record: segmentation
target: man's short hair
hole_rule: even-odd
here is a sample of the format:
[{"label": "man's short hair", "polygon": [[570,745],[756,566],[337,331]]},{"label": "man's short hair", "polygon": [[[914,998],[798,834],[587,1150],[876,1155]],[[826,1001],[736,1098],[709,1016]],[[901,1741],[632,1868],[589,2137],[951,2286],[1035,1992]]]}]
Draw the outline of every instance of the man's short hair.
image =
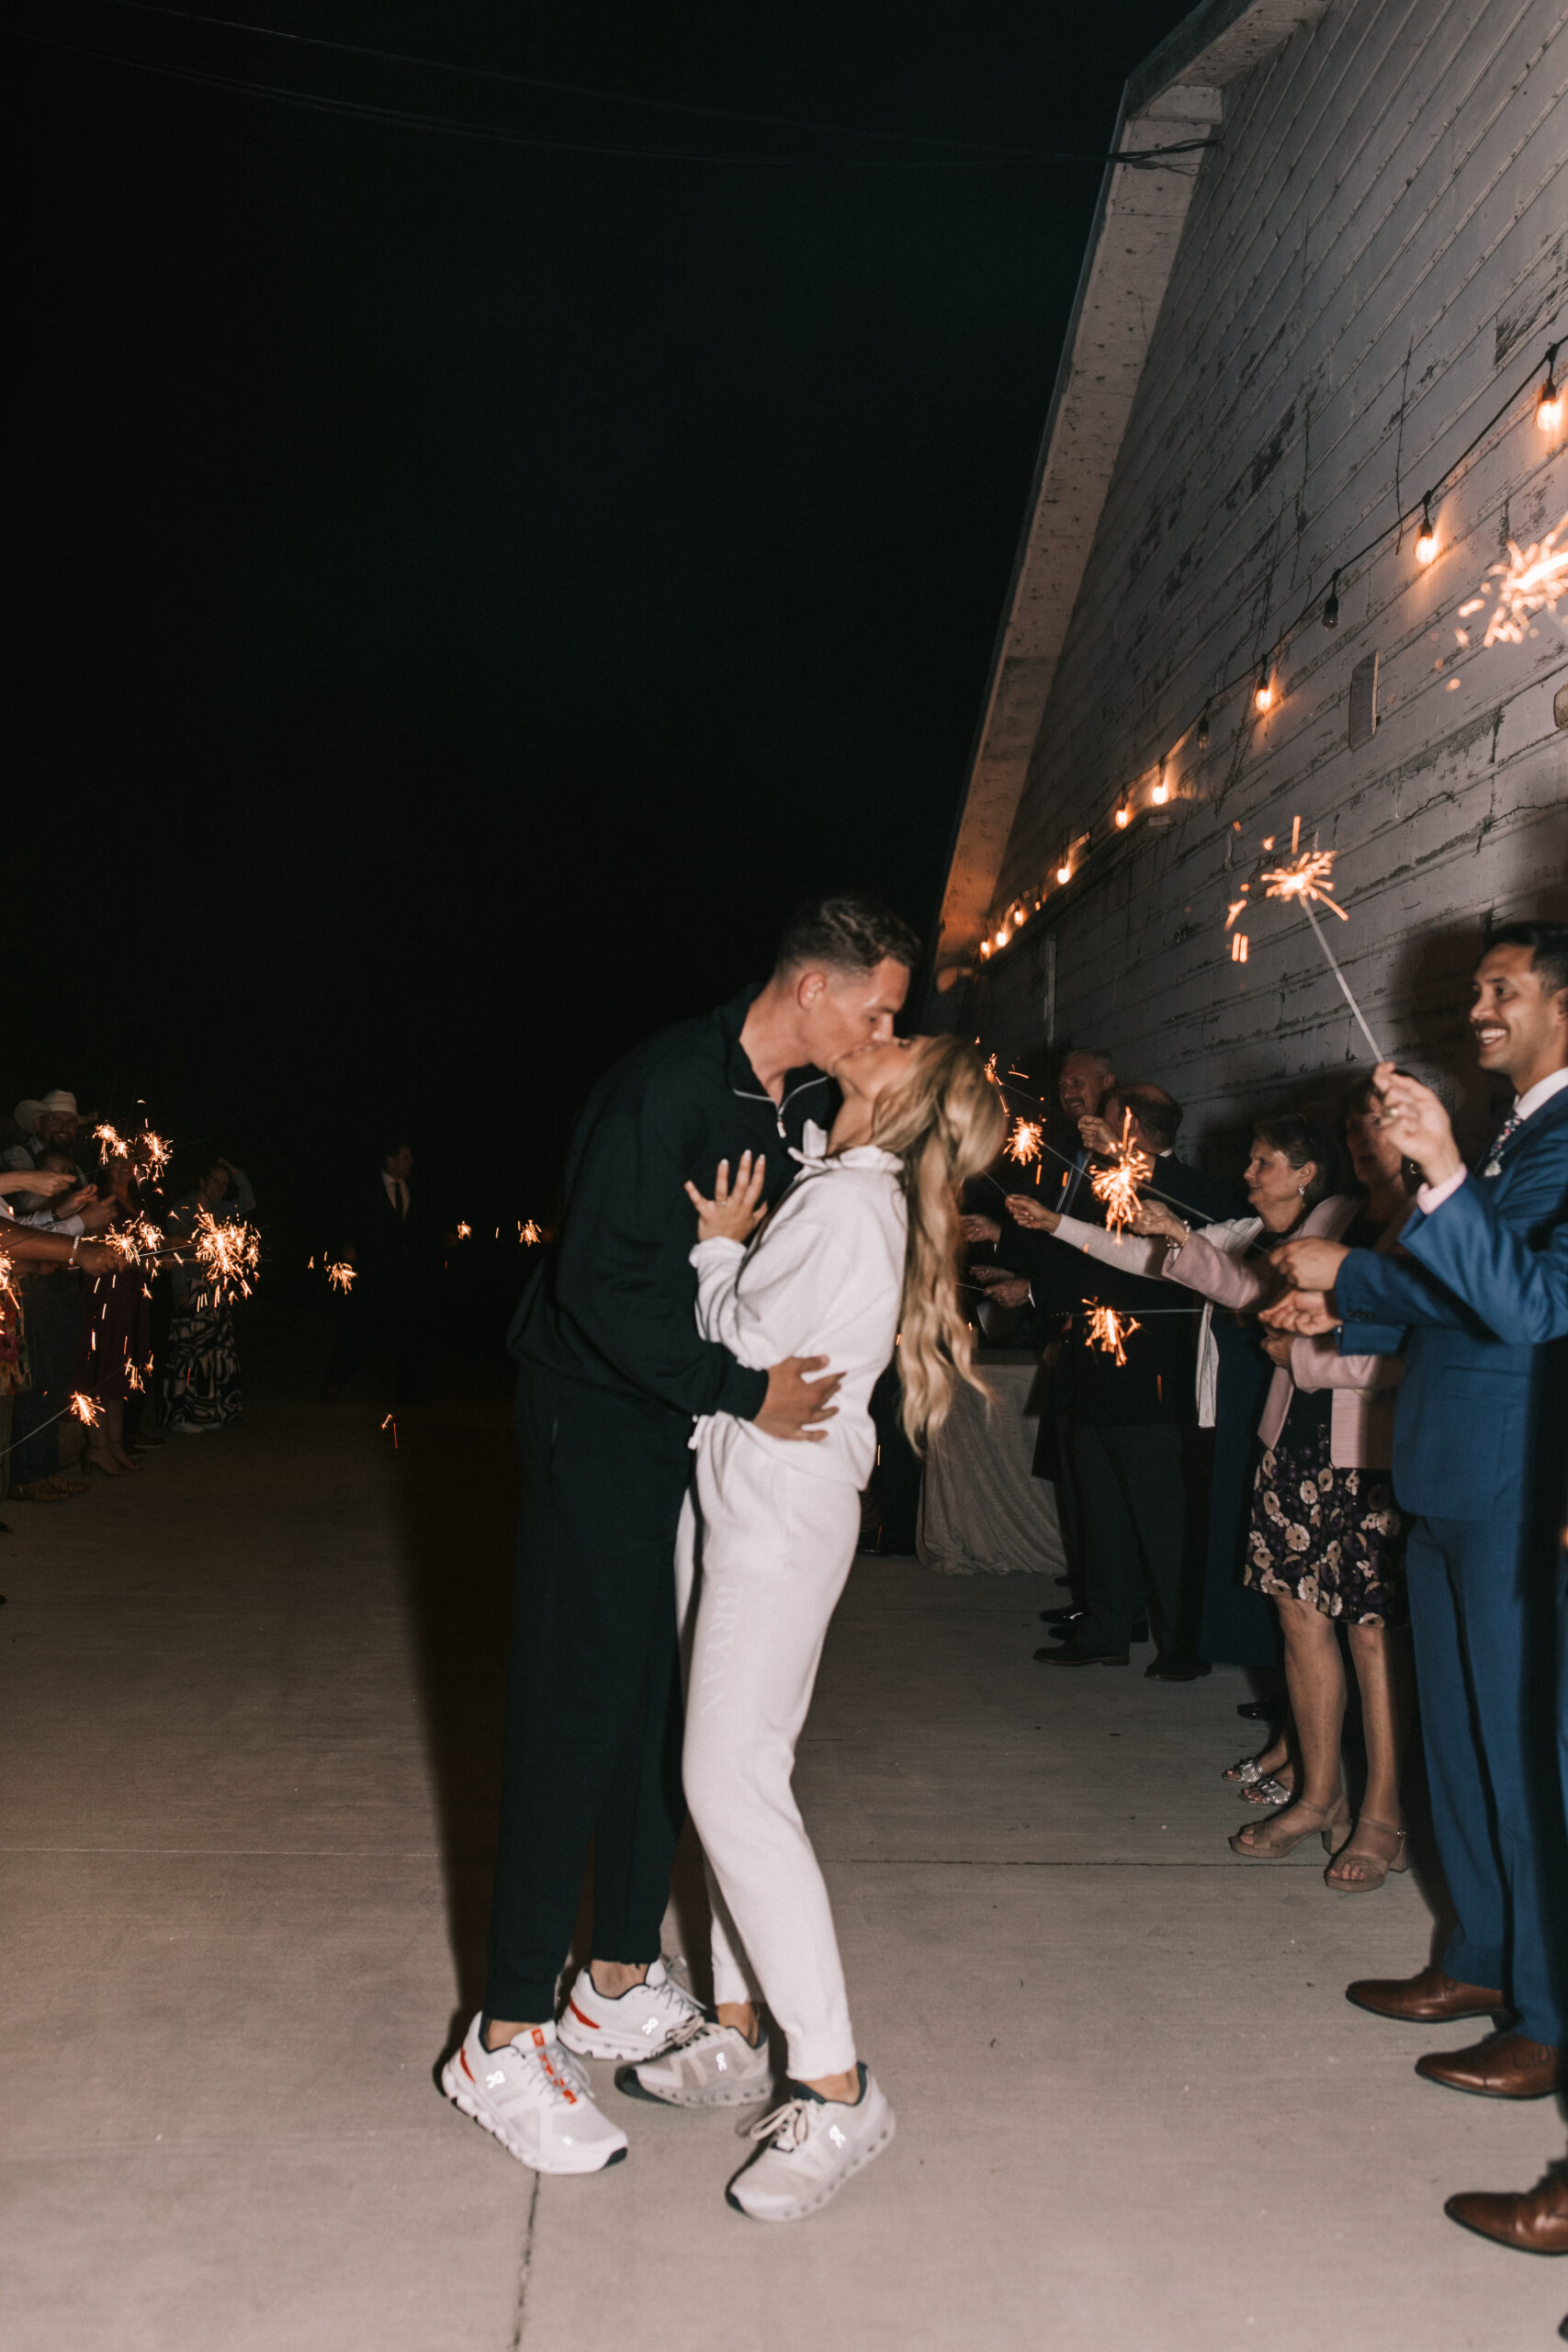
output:
[{"label": "man's short hair", "polygon": [[779,941],[774,971],[782,973],[811,966],[869,973],[886,958],[914,970],[920,956],[920,942],[911,929],[889,908],[872,896],[853,891],[837,891],[807,900],[788,918]]},{"label": "man's short hair", "polygon": [[1528,947],[1532,953],[1531,969],[1540,976],[1544,993],[1551,994],[1568,989],[1568,924],[1547,922],[1518,921],[1506,923],[1490,931],[1485,940],[1485,953],[1500,946]]},{"label": "man's short hair", "polygon": [[1166,1090],[1146,1081],[1122,1088],[1122,1100],[1132,1111],[1140,1126],[1156,1137],[1162,1148],[1173,1148],[1183,1117],[1183,1107]]},{"label": "man's short hair", "polygon": [[1105,1049],[1081,1046],[1073,1046],[1063,1056],[1062,1068],[1072,1059],[1086,1058],[1095,1062],[1111,1077],[1115,1076],[1115,1066],[1113,1058]]}]

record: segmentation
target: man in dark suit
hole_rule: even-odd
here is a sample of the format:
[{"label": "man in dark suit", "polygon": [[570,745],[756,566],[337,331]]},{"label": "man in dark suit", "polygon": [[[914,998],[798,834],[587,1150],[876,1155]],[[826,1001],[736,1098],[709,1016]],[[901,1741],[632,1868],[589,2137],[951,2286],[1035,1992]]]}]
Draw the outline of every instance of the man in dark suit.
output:
[{"label": "man in dark suit", "polygon": [[323,1398],[334,1401],[370,1346],[382,1345],[393,1358],[396,1401],[417,1402],[423,1387],[425,1289],[431,1249],[429,1227],[410,1184],[415,1159],[410,1144],[403,1140],[388,1146],[376,1179],[358,1189],[345,1216],[341,1258],[355,1270],[352,1284],[340,1302],[337,1339],[322,1388]]},{"label": "man in dark suit", "polygon": [[1515,1105],[1479,1170],[1422,1193],[1397,1256],[1298,1240],[1274,1254],[1297,1291],[1273,1312],[1283,1329],[1339,1329],[1342,1352],[1406,1353],[1394,1430],[1393,1486],[1400,1504],[1417,1515],[1406,1553],[1410,1606],[1435,1833],[1459,1924],[1438,1966],[1399,1982],[1353,1984],[1348,1996],[1378,2013],[1413,2021],[1446,2021],[1511,2010],[1513,2024],[1473,2047],[1424,2056],[1416,2071],[1455,2089],[1513,2099],[1546,2096],[1568,2083],[1568,1860],[1554,1752],[1553,1579],[1568,1408],[1568,1338],[1538,1341],[1529,1317],[1509,1318],[1503,1337],[1446,1277],[1442,1223],[1454,1193],[1474,1191],[1470,1205],[1535,1250],[1562,1218],[1568,1188],[1568,925],[1515,923],[1495,932],[1474,978],[1471,1024],[1483,1069],[1508,1077]]},{"label": "man in dark suit", "polygon": [[[1080,1522],[1085,1578],[1083,1610],[1063,1648],[1038,1651],[1040,1662],[1068,1667],[1126,1664],[1136,1622],[1148,1607],[1159,1651],[1148,1672],[1153,1679],[1190,1681],[1209,1669],[1195,1655],[1195,1580],[1189,1571],[1203,1552],[1193,1544],[1189,1489],[1191,1436],[1196,1419],[1192,1337],[1196,1310],[1182,1306],[1167,1283],[1121,1272],[1051,1238],[1059,1215],[1021,1193],[1010,1197],[996,1247],[997,1259],[1028,1279],[1034,1306],[1067,1316],[1051,1405],[1063,1432],[1058,1496],[1067,1486]],[[1164,1089],[1142,1083],[1109,1096],[1106,1120],[1085,1116],[1082,1137],[1098,1167],[1120,1143],[1123,1119],[1131,1114],[1131,1137],[1156,1163],[1151,1182],[1164,1196],[1202,1219],[1235,1214],[1234,1190],[1175,1158],[1182,1109]],[[1121,1355],[1107,1352],[1090,1339],[1090,1300],[1139,1325],[1122,1342]],[[1105,1214],[1089,1182],[1078,1189],[1074,1215],[1101,1224]]]}]

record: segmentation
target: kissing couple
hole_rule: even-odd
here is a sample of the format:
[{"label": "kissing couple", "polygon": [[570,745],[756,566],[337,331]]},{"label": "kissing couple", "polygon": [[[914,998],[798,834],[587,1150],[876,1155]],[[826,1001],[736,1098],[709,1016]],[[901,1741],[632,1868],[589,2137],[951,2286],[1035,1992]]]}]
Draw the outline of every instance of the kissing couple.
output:
[{"label": "kissing couple", "polygon": [[[876,899],[842,891],[808,903],[786,925],[772,977],[713,1014],[661,1032],[613,1067],[592,1093],[570,1144],[561,1230],[513,1320],[523,1492],[501,1825],[484,2005],[441,2073],[446,2093],[525,2164],[541,2172],[595,2172],[626,2156],[627,2134],[598,2107],[581,2060],[611,2061],[624,2094],[680,2108],[763,2102],[774,2087],[773,2028],[784,2046],[785,2096],[753,2129],[754,2150],[726,2192],[732,2206],[760,2221],[798,2220],[822,2206],[893,2138],[893,2108],[857,2052],[827,1889],[791,1791],[794,1760],[829,1625],[852,1566],[876,1446],[869,1396],[897,1346],[904,1427],[918,1449],[942,1426],[959,1379],[979,1385],[956,1287],[958,1188],[1000,1148],[1007,1117],[974,1047],[953,1038],[894,1036],[919,944]],[[686,1804],[704,1847],[712,1913],[713,2012],[668,1973],[660,1951],[670,1872]],[[592,1956],[558,2004],[590,1850],[593,1853]]]}]

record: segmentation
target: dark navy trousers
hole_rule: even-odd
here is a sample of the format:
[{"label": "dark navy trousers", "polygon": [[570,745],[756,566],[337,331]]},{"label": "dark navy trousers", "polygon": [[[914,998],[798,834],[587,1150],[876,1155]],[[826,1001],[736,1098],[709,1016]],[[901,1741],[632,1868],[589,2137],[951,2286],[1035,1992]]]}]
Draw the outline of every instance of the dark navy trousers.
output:
[{"label": "dark navy trousers", "polygon": [[1562,1697],[1556,1672],[1557,1617],[1552,1532],[1517,1522],[1420,1519],[1410,1532],[1406,1559],[1410,1612],[1434,1826],[1444,1872],[1460,1923],[1441,1959],[1448,1974],[1466,1984],[1500,1988],[1517,2013],[1517,2031],[1550,2047],[1568,2047],[1568,1844],[1564,1832],[1564,1781],[1559,1760]]}]

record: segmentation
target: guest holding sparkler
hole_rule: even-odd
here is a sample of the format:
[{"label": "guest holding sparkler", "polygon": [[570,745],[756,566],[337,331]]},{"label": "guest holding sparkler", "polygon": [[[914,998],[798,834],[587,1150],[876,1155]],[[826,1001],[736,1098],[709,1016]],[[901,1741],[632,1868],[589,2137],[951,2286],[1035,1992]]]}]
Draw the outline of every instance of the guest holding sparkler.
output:
[{"label": "guest holding sparkler", "polygon": [[[1568,1200],[1568,924],[1513,922],[1493,932],[1474,977],[1470,1021],[1482,1069],[1512,1081],[1515,1104],[1479,1170],[1450,1170],[1441,1198],[1429,1192],[1400,1259],[1303,1238],[1280,1253],[1282,1271],[1298,1290],[1274,1310],[1282,1332],[1337,1333],[1341,1349],[1405,1349],[1406,1369],[1394,1430],[1393,1480],[1401,1503],[1416,1514],[1408,1551],[1410,1606],[1435,1835],[1459,1924],[1438,1963],[1405,1980],[1359,1980],[1348,1996],[1377,2014],[1410,2022],[1444,2022],[1511,2012],[1506,2027],[1470,2048],[1428,2053],[1416,2065],[1426,2078],[1466,2093],[1509,2098],[1546,2098],[1568,2083],[1568,1860],[1553,1742],[1560,1707],[1554,1659],[1568,1394],[1568,1340],[1540,1306],[1540,1282],[1525,1284],[1517,1319],[1484,1285],[1488,1262],[1529,1273],[1523,1250],[1542,1251]],[[1473,1187],[1479,1248],[1446,1255],[1441,1222]]]},{"label": "guest holding sparkler", "polygon": [[[48,1388],[49,1368],[42,1363],[35,1374],[26,1342],[27,1302],[40,1295],[35,1279],[47,1272],[97,1273],[111,1271],[118,1261],[107,1246],[49,1228],[46,1220],[16,1222],[0,1208],[0,1492],[28,1501],[58,1501],[85,1490],[85,1482],[71,1478],[62,1467],[59,1441],[70,1389]],[[0,1179],[0,1196],[24,1189],[33,1194],[64,1193],[73,1186],[70,1173],[28,1170],[26,1177],[10,1173]]]},{"label": "guest holding sparkler", "polygon": [[52,1259],[30,1262],[22,1285],[23,1318],[30,1375],[30,1387],[17,1396],[13,1418],[12,1476],[17,1492],[25,1498],[51,1480],[63,1483],[66,1491],[82,1491],[83,1482],[73,1476],[83,1446],[83,1424],[62,1415],[76,1383],[79,1350],[86,1316],[79,1261],[85,1234],[109,1223],[115,1204],[97,1201],[95,1185],[76,1182],[81,1173],[73,1157],[76,1116],[73,1098],[50,1097],[45,1102],[70,1102],[70,1112],[43,1110],[39,1120],[67,1133],[52,1134],[30,1157],[31,1167],[51,1185],[46,1196],[36,1182],[15,1197],[19,1202],[48,1200],[47,1210],[32,1212],[39,1231],[47,1231],[65,1245]]},{"label": "guest holding sparkler", "polygon": [[[1079,1258],[1050,1238],[1058,1214],[1021,1193],[1008,1199],[1009,1225],[998,1231],[998,1257],[1028,1275],[1034,1305],[1069,1317],[1052,1404],[1066,1422],[1065,1467],[1081,1513],[1086,1571],[1085,1611],[1062,1648],[1037,1651],[1038,1662],[1067,1668],[1126,1665],[1134,1625],[1148,1605],[1159,1652],[1146,1672],[1153,1679],[1189,1681],[1210,1670],[1195,1651],[1196,1626],[1185,1589],[1190,1519],[1190,1430],[1196,1421],[1189,1317],[1158,1284],[1120,1267],[1108,1250],[1103,1271],[1088,1285]],[[1107,1190],[1123,1154],[1132,1155],[1195,1215],[1207,1217],[1234,1205],[1230,1188],[1176,1159],[1173,1146],[1182,1114],[1164,1090],[1147,1085],[1109,1098],[1116,1126],[1089,1114],[1080,1123],[1085,1144],[1100,1164],[1077,1196],[1082,1208],[1108,1210]],[[1114,1340],[1091,1313],[1094,1306],[1113,1310],[1118,1318]]]},{"label": "guest holding sparkler", "polygon": [[200,1259],[197,1246],[210,1227],[243,1224],[254,1212],[255,1197],[244,1172],[224,1158],[213,1155],[201,1165],[194,1189],[176,1204],[167,1221],[167,1238],[180,1250],[173,1270],[173,1304],[163,1377],[165,1422],[170,1429],[186,1437],[215,1431],[240,1419],[242,1412],[231,1284]]},{"label": "guest holding sparkler", "polygon": [[[1393,1398],[1402,1368],[1396,1355],[1340,1356],[1325,1342],[1271,1332],[1265,1346],[1276,1367],[1258,1430],[1263,1452],[1256,1475],[1243,1582],[1275,1600],[1284,1634],[1287,1683],[1300,1767],[1292,1803],[1272,1820],[1247,1826],[1229,1841],[1245,1860],[1277,1860],[1315,1833],[1335,1858],[1326,1882],[1338,1892],[1373,1891],[1406,1863],[1399,1788],[1401,1726],[1398,1665],[1389,1629],[1404,1623],[1403,1520],[1390,1484]],[[1258,1124],[1248,1170],[1249,1198],[1278,1232],[1294,1193],[1303,1234],[1348,1235],[1367,1250],[1391,1250],[1411,1207],[1403,1156],[1383,1127],[1370,1078],[1351,1089],[1343,1112],[1345,1141],[1362,1192],[1324,1197],[1328,1153],[1310,1121],[1296,1113]],[[1227,1255],[1158,1203],[1146,1203],[1137,1228],[1170,1242],[1164,1274],[1234,1311],[1255,1311],[1267,1301],[1273,1276],[1261,1254]],[[1349,1841],[1340,1760],[1346,1690],[1336,1623],[1346,1624],[1360,1696],[1369,1776],[1354,1835]],[[1258,1761],[1264,1773],[1283,1768],[1284,1736]]]}]

